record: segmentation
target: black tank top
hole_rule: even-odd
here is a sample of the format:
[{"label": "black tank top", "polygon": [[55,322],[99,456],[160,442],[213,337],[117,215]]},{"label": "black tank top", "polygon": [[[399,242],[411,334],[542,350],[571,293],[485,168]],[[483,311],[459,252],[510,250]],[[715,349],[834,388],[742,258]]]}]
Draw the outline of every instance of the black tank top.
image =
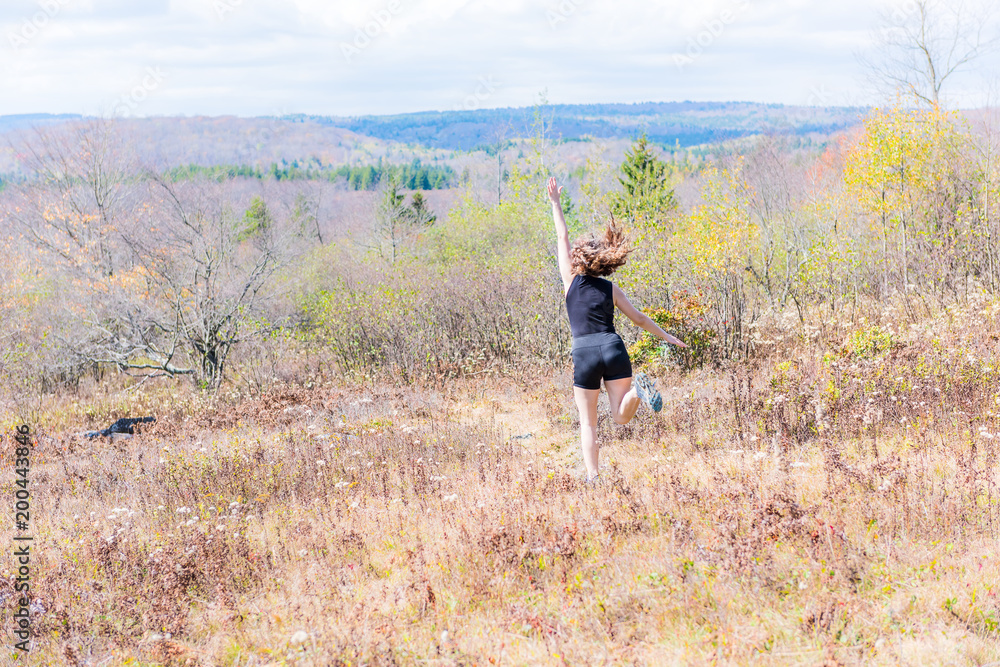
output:
[{"label": "black tank top", "polygon": [[566,306],[573,338],[596,333],[615,333],[614,322],[614,307],[613,286],[611,282],[602,278],[578,274],[574,277],[566,294]]}]

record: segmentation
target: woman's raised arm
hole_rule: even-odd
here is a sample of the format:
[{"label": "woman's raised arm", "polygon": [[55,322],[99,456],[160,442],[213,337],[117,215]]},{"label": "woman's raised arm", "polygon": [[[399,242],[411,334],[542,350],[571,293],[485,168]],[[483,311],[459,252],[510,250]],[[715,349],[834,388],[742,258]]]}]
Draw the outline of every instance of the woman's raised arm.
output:
[{"label": "woman's raised arm", "polygon": [[556,180],[553,176],[548,182],[548,195],[552,204],[553,216],[557,237],[557,256],[560,273],[564,286],[564,292],[568,292],[572,279],[572,272],[570,258],[570,244],[568,236],[568,231],[561,205],[560,198],[562,187],[557,186]]}]

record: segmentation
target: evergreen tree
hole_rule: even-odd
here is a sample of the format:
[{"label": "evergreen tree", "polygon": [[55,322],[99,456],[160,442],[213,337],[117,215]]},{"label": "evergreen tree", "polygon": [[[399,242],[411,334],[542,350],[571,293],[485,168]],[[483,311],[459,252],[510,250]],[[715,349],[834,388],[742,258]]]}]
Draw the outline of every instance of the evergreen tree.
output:
[{"label": "evergreen tree", "polygon": [[618,179],[625,191],[616,194],[612,203],[613,215],[635,221],[639,219],[659,219],[677,206],[673,189],[670,185],[670,166],[656,156],[644,133],[626,153]]},{"label": "evergreen tree", "polygon": [[426,201],[422,193],[418,191],[413,194],[410,208],[412,217],[415,223],[423,225],[429,225],[436,221],[436,215],[432,213],[427,206]]},{"label": "evergreen tree", "polygon": [[256,242],[267,238],[273,225],[273,219],[264,199],[255,194],[248,209],[244,213],[241,230],[237,236],[238,242],[253,238]]},{"label": "evergreen tree", "polygon": [[398,176],[390,176],[383,185],[384,189],[376,211],[375,240],[374,247],[382,257],[393,263],[398,259],[407,240],[434,222],[437,217],[426,207],[426,201],[420,191],[413,194],[412,202],[409,206],[405,204],[405,195],[399,193],[401,184]]}]

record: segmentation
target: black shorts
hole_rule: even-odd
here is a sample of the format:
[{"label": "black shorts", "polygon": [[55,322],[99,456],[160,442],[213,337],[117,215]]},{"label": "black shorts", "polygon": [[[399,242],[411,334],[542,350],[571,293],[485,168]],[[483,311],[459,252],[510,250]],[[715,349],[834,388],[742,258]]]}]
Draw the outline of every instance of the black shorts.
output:
[{"label": "black shorts", "polygon": [[626,347],[617,333],[598,333],[573,338],[572,355],[574,366],[574,386],[586,389],[600,389],[601,379],[608,381],[632,377],[632,368]]}]

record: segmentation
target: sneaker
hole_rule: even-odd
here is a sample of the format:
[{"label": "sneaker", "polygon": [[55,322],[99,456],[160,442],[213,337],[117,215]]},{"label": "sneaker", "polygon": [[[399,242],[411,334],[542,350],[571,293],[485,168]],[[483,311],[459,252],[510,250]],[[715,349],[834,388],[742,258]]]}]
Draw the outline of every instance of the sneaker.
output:
[{"label": "sneaker", "polygon": [[659,412],[662,408],[662,398],[655,386],[655,382],[649,379],[645,373],[640,372],[636,375],[633,383],[639,398],[648,405],[655,412]]}]

